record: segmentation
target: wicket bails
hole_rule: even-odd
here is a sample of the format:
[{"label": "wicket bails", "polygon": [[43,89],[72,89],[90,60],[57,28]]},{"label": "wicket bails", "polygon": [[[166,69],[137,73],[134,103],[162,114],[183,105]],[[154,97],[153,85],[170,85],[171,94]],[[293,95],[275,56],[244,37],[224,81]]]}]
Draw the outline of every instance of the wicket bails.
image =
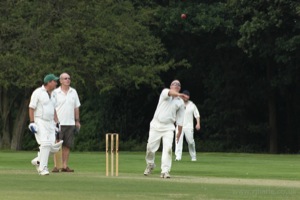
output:
[{"label": "wicket bails", "polygon": [[[114,153],[115,155],[115,176],[118,176],[119,160],[118,156],[119,152],[119,134],[117,133],[107,133],[106,136],[106,176],[109,176],[109,161],[110,159],[110,163],[111,173],[110,171],[111,176],[114,176]],[[109,159],[109,143],[110,145],[110,154],[111,154]]]}]

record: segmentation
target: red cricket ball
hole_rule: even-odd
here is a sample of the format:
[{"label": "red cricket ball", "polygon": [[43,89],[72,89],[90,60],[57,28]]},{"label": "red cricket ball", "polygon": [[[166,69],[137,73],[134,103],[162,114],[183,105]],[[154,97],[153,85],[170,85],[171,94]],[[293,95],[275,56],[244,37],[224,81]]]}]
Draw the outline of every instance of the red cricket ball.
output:
[{"label": "red cricket ball", "polygon": [[185,14],[181,14],[181,18],[184,19],[188,18],[187,17],[187,15]]}]

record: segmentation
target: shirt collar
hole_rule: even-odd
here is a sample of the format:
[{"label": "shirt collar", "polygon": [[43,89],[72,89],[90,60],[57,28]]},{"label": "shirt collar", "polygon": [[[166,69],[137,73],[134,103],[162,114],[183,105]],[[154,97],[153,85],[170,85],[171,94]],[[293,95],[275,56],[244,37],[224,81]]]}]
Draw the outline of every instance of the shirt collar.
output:
[{"label": "shirt collar", "polygon": [[[57,91],[61,93],[62,92],[63,92],[61,88],[61,86],[60,85],[57,89],[59,90]],[[68,93],[72,92],[73,88],[72,90],[72,87],[69,87]]]}]

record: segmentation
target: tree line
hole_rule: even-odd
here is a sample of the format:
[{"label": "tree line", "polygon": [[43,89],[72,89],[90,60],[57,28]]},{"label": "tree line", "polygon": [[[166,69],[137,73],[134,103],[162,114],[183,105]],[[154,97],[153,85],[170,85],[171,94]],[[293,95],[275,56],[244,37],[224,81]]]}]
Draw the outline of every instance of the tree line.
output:
[{"label": "tree line", "polygon": [[[95,151],[104,149],[104,136],[106,132],[120,132],[122,150],[145,150],[149,127],[161,89],[168,86],[173,79],[180,79],[183,89],[188,89],[191,93],[191,99],[197,106],[201,115],[201,132],[195,133],[198,150],[209,151],[224,151],[286,153],[298,153],[300,143],[300,130],[297,124],[298,120],[300,93],[299,89],[300,5],[299,1],[285,0],[228,1],[166,0],[145,1],[129,0],[88,0],[71,1],[53,0],[13,1],[5,0],[0,2],[1,29],[0,38],[0,149],[31,150],[38,147],[28,129],[28,105],[32,91],[41,85],[45,74],[68,72],[72,79],[72,86],[76,88],[80,96],[82,129],[76,137],[75,149],[81,151]],[[184,20],[180,17],[183,13],[187,16]]]}]

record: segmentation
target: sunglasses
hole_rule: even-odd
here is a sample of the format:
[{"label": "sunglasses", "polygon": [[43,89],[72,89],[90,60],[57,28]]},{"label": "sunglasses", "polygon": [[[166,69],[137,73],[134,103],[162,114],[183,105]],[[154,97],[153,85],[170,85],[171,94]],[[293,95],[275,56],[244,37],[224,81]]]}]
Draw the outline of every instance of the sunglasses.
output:
[{"label": "sunglasses", "polygon": [[175,82],[170,85],[174,86],[178,86],[181,87],[181,84],[177,82]]},{"label": "sunglasses", "polygon": [[71,78],[69,77],[65,77],[67,78],[61,78],[64,80],[71,80]]}]

